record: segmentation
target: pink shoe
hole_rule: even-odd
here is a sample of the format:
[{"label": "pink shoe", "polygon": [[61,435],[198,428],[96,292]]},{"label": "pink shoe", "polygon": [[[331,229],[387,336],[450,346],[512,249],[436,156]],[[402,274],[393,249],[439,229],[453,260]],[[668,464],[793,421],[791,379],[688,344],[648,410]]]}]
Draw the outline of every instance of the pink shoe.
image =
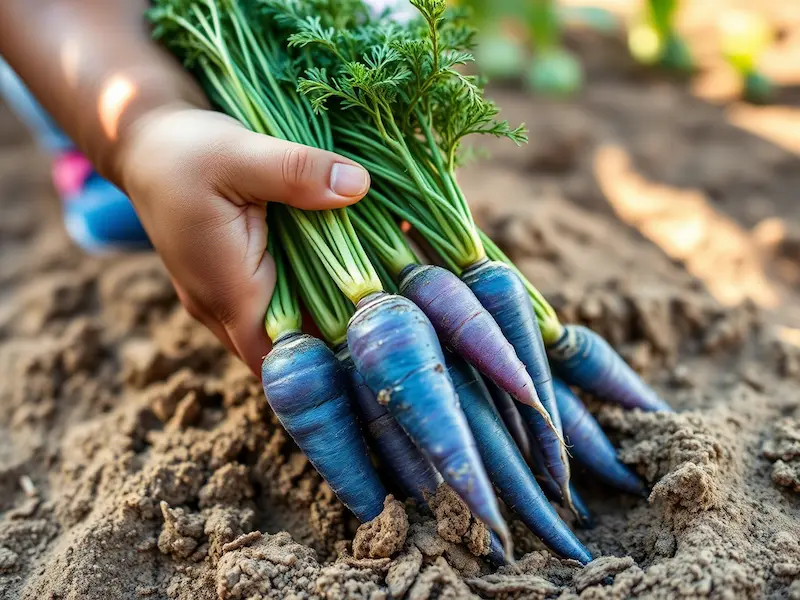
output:
[{"label": "pink shoe", "polygon": [[54,186],[63,200],[66,229],[74,242],[88,252],[95,254],[119,251],[127,251],[151,248],[149,240],[130,201],[118,188],[98,175],[86,157],[75,151],[67,151],[54,160],[52,171]]}]

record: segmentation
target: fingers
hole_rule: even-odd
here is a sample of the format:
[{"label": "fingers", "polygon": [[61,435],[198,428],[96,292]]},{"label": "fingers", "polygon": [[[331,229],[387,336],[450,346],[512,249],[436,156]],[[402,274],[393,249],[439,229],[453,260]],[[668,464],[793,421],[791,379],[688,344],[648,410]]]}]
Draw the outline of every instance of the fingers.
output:
[{"label": "fingers", "polygon": [[361,199],[369,190],[370,180],[368,172],[358,164],[334,153],[242,130],[240,142],[236,144],[236,151],[241,153],[225,173],[229,185],[253,203],[277,202],[308,210],[328,209],[349,205]]}]

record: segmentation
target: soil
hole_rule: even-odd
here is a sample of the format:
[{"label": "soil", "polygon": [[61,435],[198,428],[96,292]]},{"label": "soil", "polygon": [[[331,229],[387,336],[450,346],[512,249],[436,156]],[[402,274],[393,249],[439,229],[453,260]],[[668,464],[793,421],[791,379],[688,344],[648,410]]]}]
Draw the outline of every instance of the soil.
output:
[{"label": "soil", "polygon": [[[800,94],[800,61],[800,14],[786,2],[765,2],[780,21],[783,36],[766,63],[783,86],[775,106],[754,107],[736,103],[725,67],[710,61],[694,81],[678,81],[634,66],[619,39],[583,31],[568,39],[587,65],[587,86],[576,99],[560,102],[533,99],[511,86],[492,90],[508,119],[528,122],[532,142],[521,150],[504,143],[486,143],[493,157],[463,170],[461,178],[481,223],[548,297],[565,320],[585,323],[602,333],[679,412],[673,415],[628,412],[586,399],[628,463],[653,487],[648,500],[624,496],[577,471],[574,477],[598,524],[577,534],[598,558],[586,567],[552,557],[522,525],[512,519],[518,562],[493,571],[484,560],[487,534],[447,488],[431,501],[435,516],[389,497],[383,515],[360,529],[265,408],[259,383],[181,308],[156,255],[89,258],[73,247],[65,233],[44,160],[6,109],[0,115],[0,599],[61,599],[466,598],[800,598],[800,203]],[[704,41],[701,18],[691,32]]]}]

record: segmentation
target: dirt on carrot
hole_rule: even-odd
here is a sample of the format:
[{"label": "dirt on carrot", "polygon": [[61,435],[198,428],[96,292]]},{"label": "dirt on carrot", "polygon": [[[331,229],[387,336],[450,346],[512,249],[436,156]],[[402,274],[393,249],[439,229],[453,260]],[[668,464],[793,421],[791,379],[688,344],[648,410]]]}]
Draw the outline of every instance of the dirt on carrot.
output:
[{"label": "dirt on carrot", "polygon": [[[525,96],[512,88],[492,91],[511,121],[525,120],[532,132],[527,147],[488,143],[493,159],[463,170],[461,180],[482,225],[549,299],[565,320],[584,323],[605,336],[678,412],[644,415],[586,400],[627,464],[652,487],[647,500],[616,493],[575,467],[573,477],[598,525],[577,535],[598,558],[586,567],[554,557],[510,514],[518,562],[496,570],[487,565],[488,533],[446,486],[431,501],[431,513],[390,498],[377,521],[359,528],[266,408],[260,384],[179,306],[166,273],[154,254],[91,259],[70,245],[49,182],[49,167],[5,108],[0,108],[0,599],[78,598],[82,600],[163,599],[370,598],[800,598],[800,255],[798,96],[790,81],[800,81],[800,18],[779,1],[763,3],[785,32],[764,66],[784,86],[776,107],[749,107],[707,92],[714,77],[727,81],[724,67],[711,61],[694,82],[675,82],[632,65],[620,40],[583,32],[569,38],[587,65],[587,87],[573,100],[557,103]],[[690,32],[701,46],[710,23],[699,16]]]}]

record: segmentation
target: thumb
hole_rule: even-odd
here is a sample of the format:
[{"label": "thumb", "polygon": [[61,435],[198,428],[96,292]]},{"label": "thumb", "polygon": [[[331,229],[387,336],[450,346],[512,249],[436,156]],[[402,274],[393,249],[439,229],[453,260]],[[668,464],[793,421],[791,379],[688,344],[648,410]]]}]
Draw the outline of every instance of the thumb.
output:
[{"label": "thumb", "polygon": [[331,152],[243,130],[241,140],[236,143],[237,160],[231,161],[226,174],[231,187],[254,203],[277,202],[307,210],[317,210],[341,207],[355,203],[367,193],[370,185],[370,177],[368,171],[353,161]]}]

